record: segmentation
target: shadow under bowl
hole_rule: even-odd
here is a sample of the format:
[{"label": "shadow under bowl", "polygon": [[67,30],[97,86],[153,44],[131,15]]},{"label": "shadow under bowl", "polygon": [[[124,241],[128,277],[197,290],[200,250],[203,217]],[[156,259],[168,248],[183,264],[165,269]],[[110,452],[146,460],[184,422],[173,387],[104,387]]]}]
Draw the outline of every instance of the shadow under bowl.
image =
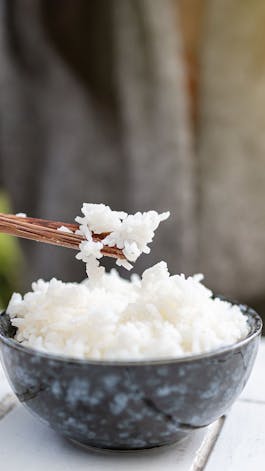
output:
[{"label": "shadow under bowl", "polygon": [[20,402],[52,428],[67,438],[86,446],[109,450],[136,450],[168,445],[178,441],[195,429],[206,426],[225,413],[240,394],[248,379],[254,363],[262,327],[262,321],[256,312],[244,305],[239,305],[243,314],[247,316],[250,329],[248,336],[235,344],[203,354],[171,359],[140,361],[112,361],[80,360],[45,353],[25,347],[13,339],[16,329],[11,325],[9,317],[5,312],[0,315],[0,341],[2,362],[11,386]]}]

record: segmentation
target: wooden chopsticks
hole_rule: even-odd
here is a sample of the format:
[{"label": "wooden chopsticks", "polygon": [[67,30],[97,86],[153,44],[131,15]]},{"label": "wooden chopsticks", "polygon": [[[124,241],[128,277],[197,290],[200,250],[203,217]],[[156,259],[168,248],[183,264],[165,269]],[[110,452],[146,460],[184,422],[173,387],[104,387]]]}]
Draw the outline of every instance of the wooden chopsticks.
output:
[{"label": "wooden chopsticks", "polygon": [[[79,249],[79,244],[86,239],[85,238],[74,233],[80,227],[76,224],[74,224],[57,221],[53,221],[42,219],[18,216],[9,214],[0,213],[0,233],[5,233],[11,235],[36,241],[69,248],[77,250]],[[101,252],[103,255],[111,257],[125,259],[123,252],[115,246],[113,247],[104,246]],[[94,241],[102,241],[107,235],[107,233],[97,234],[92,235]],[[72,233],[65,232],[58,230],[62,226],[71,229]]]}]

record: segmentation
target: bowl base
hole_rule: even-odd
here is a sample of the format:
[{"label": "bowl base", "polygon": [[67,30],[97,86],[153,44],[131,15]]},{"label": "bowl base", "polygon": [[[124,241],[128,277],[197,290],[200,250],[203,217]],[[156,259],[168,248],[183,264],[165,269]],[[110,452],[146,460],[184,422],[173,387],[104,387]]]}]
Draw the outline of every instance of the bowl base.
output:
[{"label": "bowl base", "polygon": [[178,443],[187,438],[187,435],[190,435],[191,432],[179,432],[179,433],[175,440],[173,441],[160,443],[160,444],[133,448],[124,446],[120,448],[118,447],[112,447],[96,445],[87,443],[80,441],[68,437],[64,437],[75,446],[79,447],[89,452],[93,452],[101,454],[118,453],[142,453],[150,451],[152,452],[156,450],[165,449],[175,446]]}]

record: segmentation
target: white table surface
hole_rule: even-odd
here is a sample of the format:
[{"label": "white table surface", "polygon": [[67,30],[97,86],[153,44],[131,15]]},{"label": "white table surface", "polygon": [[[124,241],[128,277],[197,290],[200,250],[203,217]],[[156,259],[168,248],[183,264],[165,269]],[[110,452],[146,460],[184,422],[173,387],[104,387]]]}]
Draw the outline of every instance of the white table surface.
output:
[{"label": "white table surface", "polygon": [[227,416],[220,419],[205,429],[197,431],[180,443],[171,447],[130,454],[124,454],[112,453],[104,454],[88,452],[72,445],[41,423],[27,412],[15,399],[0,366],[0,471],[45,471],[49,470],[54,471],[81,471],[85,470],[100,471],[104,469],[111,471],[165,471],[256,471],[264,469],[265,443],[265,376],[263,372],[265,364],[265,339],[261,343],[257,359],[250,379],[244,391]]}]

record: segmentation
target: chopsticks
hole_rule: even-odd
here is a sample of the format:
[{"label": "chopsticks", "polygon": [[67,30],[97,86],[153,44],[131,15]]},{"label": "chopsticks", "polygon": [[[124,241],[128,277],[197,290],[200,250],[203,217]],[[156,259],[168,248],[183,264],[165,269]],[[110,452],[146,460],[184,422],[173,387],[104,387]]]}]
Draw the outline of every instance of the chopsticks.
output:
[{"label": "chopsticks", "polygon": [[[3,233],[36,241],[78,250],[80,243],[86,239],[74,232],[80,227],[76,224],[68,223],[28,217],[16,216],[16,215],[0,213],[0,233]],[[104,246],[101,252],[105,256],[123,259],[125,259],[123,252],[115,246],[113,247]],[[93,232],[92,237],[94,241],[102,241],[109,233],[95,234]],[[62,226],[71,229],[72,233],[65,232],[58,230]]]}]

